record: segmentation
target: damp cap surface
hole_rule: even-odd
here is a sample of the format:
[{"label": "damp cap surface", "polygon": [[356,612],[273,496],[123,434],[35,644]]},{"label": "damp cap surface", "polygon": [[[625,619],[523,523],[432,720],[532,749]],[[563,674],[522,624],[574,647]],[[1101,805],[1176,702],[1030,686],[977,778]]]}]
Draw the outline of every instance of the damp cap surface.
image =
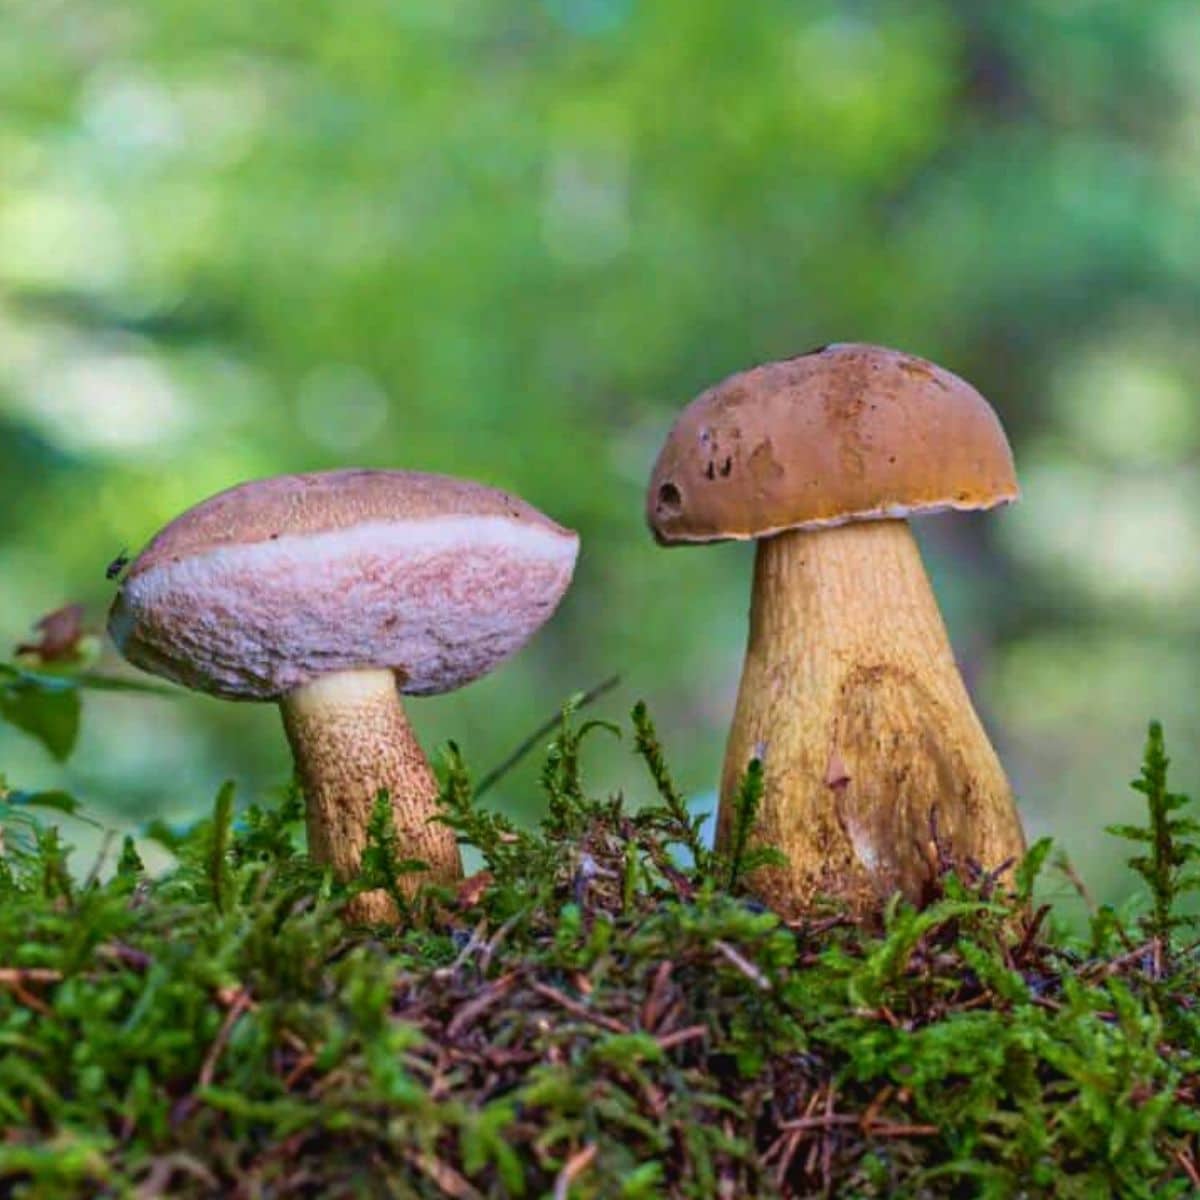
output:
[{"label": "damp cap surface", "polygon": [[791,529],[821,528],[859,520],[897,518],[936,511],[985,509],[1013,501],[1019,494],[1011,452],[998,418],[986,400],[965,381],[933,363],[899,351],[866,344],[837,343],[785,361],[768,363],[731,375],[693,400],[676,419],[653,469],[646,502],[647,521],[658,542],[665,544],[760,538]]},{"label": "damp cap surface", "polygon": [[572,578],[579,538],[516,496],[474,482],[408,470],[347,470],[281,476],[244,483],[203,501],[163,527],[131,565],[110,612],[109,631],[125,657],[139,667],[197,690],[232,698],[273,700],[321,676],[349,670],[390,668],[404,693],[429,694],[450,691],[486,673],[522,646],[555,610]]}]

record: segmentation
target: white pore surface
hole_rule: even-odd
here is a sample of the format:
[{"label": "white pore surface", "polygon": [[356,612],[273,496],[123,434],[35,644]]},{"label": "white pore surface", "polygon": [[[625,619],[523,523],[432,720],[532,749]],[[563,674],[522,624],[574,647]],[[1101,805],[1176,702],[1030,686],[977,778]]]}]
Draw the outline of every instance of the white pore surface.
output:
[{"label": "white pore surface", "polygon": [[692,536],[670,533],[665,540],[670,543],[706,543],[731,540],[746,541],[758,540],[793,531],[814,531],[837,528],[848,524],[878,520],[904,520],[949,512],[963,512],[986,511],[1016,502],[1020,492],[983,503],[963,503],[951,501],[918,505],[889,505],[835,517],[820,518],[765,528],[758,531],[710,534]]},{"label": "white pore surface", "polygon": [[154,567],[127,579],[110,618],[110,633],[133,663],[194,688],[232,697],[274,699],[313,679],[340,670],[387,667],[401,673],[402,691],[421,695],[449,690],[475,679],[521,647],[553,612],[571,579],[578,548],[576,535],[499,516],[459,517],[368,523],[345,530],[309,535],[288,535],[248,545],[224,547]]}]

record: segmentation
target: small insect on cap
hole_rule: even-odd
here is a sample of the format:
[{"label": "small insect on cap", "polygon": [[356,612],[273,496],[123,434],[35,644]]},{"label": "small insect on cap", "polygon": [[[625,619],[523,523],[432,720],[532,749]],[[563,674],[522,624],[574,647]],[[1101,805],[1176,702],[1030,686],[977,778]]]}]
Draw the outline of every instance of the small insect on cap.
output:
[{"label": "small insect on cap", "polygon": [[242,484],[196,505],[166,526],[131,565],[110,613],[109,631],[125,657],[136,665],[190,687],[230,698],[275,699],[314,679],[345,670],[391,668],[405,693],[426,694],[449,691],[486,673],[522,646],[553,612],[571,580],[579,538],[513,495],[472,482],[417,472],[355,469],[276,477]]},{"label": "small insect on cap", "polygon": [[647,520],[657,540],[664,544],[759,538],[790,529],[819,528],[858,520],[901,517],[948,509],[985,509],[1015,500],[1019,494],[1010,447],[994,411],[976,390],[949,371],[907,353],[865,344],[843,343],[734,374],[698,396],[678,417],[655,463],[647,497]]}]

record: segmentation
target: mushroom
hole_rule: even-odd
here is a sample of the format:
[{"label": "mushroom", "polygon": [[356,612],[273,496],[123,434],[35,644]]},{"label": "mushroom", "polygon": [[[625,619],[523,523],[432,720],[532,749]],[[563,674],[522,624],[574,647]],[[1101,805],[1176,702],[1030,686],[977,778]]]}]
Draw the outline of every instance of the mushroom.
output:
[{"label": "mushroom", "polygon": [[[350,469],[275,477],[241,484],[197,504],[167,525],[131,564],[110,613],[109,632],[125,657],[135,665],[188,687],[230,699],[278,701],[306,800],[309,854],[344,880],[357,873],[376,796],[388,790],[402,854],[425,861],[430,881],[450,882],[462,875],[454,832],[436,820],[438,784],[407,720],[398,692],[420,695],[451,691],[485,674],[521,647],[552,614],[571,580],[579,538],[513,495],[472,482],[408,471]],[[395,916],[388,897],[374,891],[360,897],[349,915],[374,922]]]},{"label": "mushroom", "polygon": [[834,896],[862,915],[896,891],[919,903],[942,857],[997,868],[1021,856],[1025,842],[1009,783],[966,692],[907,517],[938,511],[987,509],[1018,498],[1010,448],[994,411],[969,384],[932,363],[897,351],[863,344],[837,344],[730,376],[695,399],[677,418],[654,467],[647,499],[648,524],[662,545],[758,539],[747,649],[723,771],[716,844],[730,848],[740,779],[753,756],[764,759],[764,793],[755,838],[784,852],[788,866],[764,868],[755,878],[756,891],[781,911],[794,916],[819,895]]}]

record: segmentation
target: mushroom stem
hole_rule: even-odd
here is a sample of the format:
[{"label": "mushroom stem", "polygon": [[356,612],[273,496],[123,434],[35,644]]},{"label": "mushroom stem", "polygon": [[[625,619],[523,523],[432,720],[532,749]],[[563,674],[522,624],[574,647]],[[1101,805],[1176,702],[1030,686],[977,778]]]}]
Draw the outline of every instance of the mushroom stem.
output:
[{"label": "mushroom stem", "polygon": [[918,903],[936,870],[939,847],[959,863],[969,857],[990,870],[1023,853],[1024,839],[1009,784],[965,689],[914,537],[903,520],[862,521],[831,529],[787,532],[758,542],[747,653],[723,773],[717,847],[731,845],[736,793],[747,763],[758,751],[764,752],[765,792],[755,839],[786,854],[788,867],[764,869],[753,881],[763,897],[789,916],[800,912],[819,894],[836,896],[864,915],[897,890]]},{"label": "mushroom stem", "polygon": [[[293,690],[281,700],[282,718],[305,795],[309,852],[315,862],[331,864],[338,879],[350,879],[359,871],[371,812],[380,789],[388,790],[402,855],[426,861],[429,873],[411,877],[413,889],[420,881],[451,882],[461,877],[460,857],[453,830],[435,820],[439,787],[404,712],[392,670],[357,670],[329,674]],[[349,914],[358,920],[377,921],[395,918],[394,906],[382,892],[361,895]]]}]

